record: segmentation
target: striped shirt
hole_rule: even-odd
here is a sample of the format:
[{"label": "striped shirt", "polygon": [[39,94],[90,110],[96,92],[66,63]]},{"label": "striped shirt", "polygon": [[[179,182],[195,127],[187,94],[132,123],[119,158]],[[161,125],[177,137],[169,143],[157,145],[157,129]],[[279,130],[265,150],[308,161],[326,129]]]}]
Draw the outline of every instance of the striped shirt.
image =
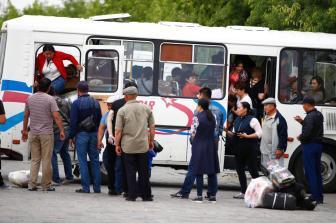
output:
[{"label": "striped shirt", "polygon": [[31,133],[35,135],[44,134],[53,134],[53,118],[52,113],[58,111],[59,111],[57,104],[54,98],[51,96],[45,93],[41,92],[37,92],[29,97],[26,103],[26,108],[24,108],[30,112],[30,129]]}]

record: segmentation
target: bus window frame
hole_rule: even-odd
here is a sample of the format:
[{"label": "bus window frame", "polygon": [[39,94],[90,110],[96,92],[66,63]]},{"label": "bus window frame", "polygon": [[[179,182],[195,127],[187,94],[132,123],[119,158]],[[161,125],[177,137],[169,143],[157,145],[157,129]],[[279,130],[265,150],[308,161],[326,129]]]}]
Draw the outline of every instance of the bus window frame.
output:
[{"label": "bus window frame", "polygon": [[79,59],[78,63],[80,64],[82,55],[80,48],[77,45],[65,44],[51,43],[47,42],[41,43],[43,42],[35,42],[35,44],[40,44],[42,45],[38,47],[35,53],[35,61],[38,55],[38,51],[42,48],[43,48],[44,45],[49,44],[53,46],[69,47],[73,47],[77,49],[79,53]]},{"label": "bus window frame", "polygon": [[[1,60],[0,63],[0,80],[2,79],[4,66],[5,61],[5,57],[7,45],[7,39],[8,33],[5,31],[1,31],[3,32],[0,32],[1,37],[0,39],[1,43],[0,43],[2,47],[2,44],[5,44],[3,45],[3,49],[0,53]],[[5,35],[5,39],[4,37]]]},{"label": "bus window frame", "polygon": [[[224,71],[223,78],[223,83],[224,85],[222,91],[223,93],[221,98],[211,98],[211,100],[223,100],[227,94],[226,90],[227,88],[226,78],[227,70],[227,49],[225,45],[224,44],[214,43],[213,44],[207,43],[195,42],[173,41],[161,41],[159,48],[159,52],[160,50],[158,61],[159,59],[159,70],[161,67],[161,63],[180,64],[205,65],[203,66],[222,66]],[[162,52],[161,48],[163,44],[187,45],[192,45],[192,62],[188,62],[170,61],[162,61],[161,58],[161,52]],[[218,46],[223,47],[224,51],[223,57],[224,56],[223,64],[203,63],[197,63],[193,62],[194,60],[195,46],[203,46],[214,47]],[[192,99],[197,99],[197,97],[192,97],[172,96],[160,95],[158,91],[158,96],[160,97],[171,98]]]},{"label": "bus window frame", "polygon": [[[117,71],[116,69],[117,77],[117,87],[115,91],[105,91],[107,90],[99,91],[94,91],[90,90],[90,92],[99,93],[114,93],[118,91],[119,87],[119,69],[120,69],[119,65],[120,59],[120,55],[118,51],[117,50],[109,49],[91,49],[85,52],[85,67],[88,68],[88,54],[92,51],[98,50],[101,51],[112,51],[118,54],[117,55],[118,60],[116,64],[117,64]],[[84,76],[86,83],[88,74],[87,76],[88,69],[85,69],[85,73]]]},{"label": "bus window frame", "polygon": [[[302,89],[302,79],[301,75],[303,67],[303,61],[302,57],[304,52],[307,51],[318,51],[335,53],[336,56],[336,50],[330,49],[313,48],[299,47],[285,47],[281,49],[279,55],[279,61],[278,65],[279,67],[279,71],[277,81],[278,82],[277,85],[278,88],[277,93],[277,98],[280,103],[286,105],[302,105],[302,101],[300,102],[293,103],[285,102],[281,102],[280,97],[280,85],[281,65],[281,58],[282,60],[281,54],[284,52],[282,51],[290,50],[294,50],[298,52],[298,60],[301,61],[298,65],[298,77],[301,78],[298,82],[298,88]],[[320,104],[316,104],[316,106],[332,107],[336,107],[336,105]],[[300,92],[300,96],[302,96],[301,94]]]}]

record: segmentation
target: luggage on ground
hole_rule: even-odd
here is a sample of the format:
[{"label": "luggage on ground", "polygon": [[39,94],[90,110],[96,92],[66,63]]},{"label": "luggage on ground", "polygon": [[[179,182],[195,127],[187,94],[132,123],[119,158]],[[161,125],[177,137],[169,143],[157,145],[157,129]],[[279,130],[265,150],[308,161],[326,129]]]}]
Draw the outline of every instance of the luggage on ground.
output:
[{"label": "luggage on ground", "polygon": [[283,210],[295,210],[296,208],[296,199],[294,195],[287,193],[273,192],[271,193],[266,193],[263,200],[263,207],[265,208]]},{"label": "luggage on ground", "polygon": [[[10,172],[8,176],[9,182],[20,187],[27,188],[30,176],[30,171],[28,170],[20,170],[22,171],[18,171]],[[42,177],[42,173],[40,171],[38,174],[38,181],[40,182]]]},{"label": "luggage on ground", "polygon": [[265,194],[273,191],[273,187],[272,183],[268,178],[263,176],[264,177],[259,177],[251,180],[251,181],[245,193],[245,202],[246,206],[251,208],[262,207],[263,205],[263,199]]}]

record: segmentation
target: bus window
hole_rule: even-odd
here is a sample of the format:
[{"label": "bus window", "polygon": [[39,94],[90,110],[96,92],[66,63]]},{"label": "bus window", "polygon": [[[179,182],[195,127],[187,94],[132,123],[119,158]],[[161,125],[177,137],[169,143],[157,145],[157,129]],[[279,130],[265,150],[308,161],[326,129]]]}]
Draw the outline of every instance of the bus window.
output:
[{"label": "bus window", "polygon": [[86,80],[88,83],[90,91],[97,92],[115,92],[118,87],[118,67],[119,59],[118,52],[111,50],[92,50],[87,52],[86,59]]},{"label": "bus window", "polygon": [[125,61],[123,69],[124,73],[124,81],[135,81],[139,88],[139,95],[151,95],[153,90],[153,77],[154,55],[154,46],[152,42],[116,39],[100,38],[89,38],[89,44],[98,45],[124,45],[124,61]]},{"label": "bus window", "polygon": [[3,68],[5,56],[5,52],[7,37],[7,33],[3,32],[2,34],[1,32],[0,41],[0,79],[2,78]]},{"label": "bus window", "polygon": [[[65,86],[63,92],[60,93],[62,94],[67,93],[76,90],[76,86],[79,80],[79,76],[78,72],[76,68],[71,62],[67,60],[63,60],[63,64],[66,70],[67,76],[66,80],[65,81]],[[66,45],[62,45],[52,44],[55,49],[55,51],[62,52],[71,55],[75,58],[78,63],[81,61],[81,54],[79,48],[78,48],[74,46]],[[38,44],[38,48],[36,54],[36,58],[41,52],[42,54],[44,44]],[[38,70],[36,70],[37,74]]]},{"label": "bus window", "polygon": [[[280,82],[279,84],[280,88],[279,97],[280,101],[291,104],[300,103],[304,97],[309,96],[315,99],[316,104],[325,105],[336,105],[336,54],[334,51],[314,50],[283,50],[281,54],[281,61],[284,61],[284,66],[280,66]],[[288,78],[287,82],[281,80],[284,80]],[[289,67],[288,69],[285,64]]]},{"label": "bus window", "polygon": [[168,96],[192,98],[196,97],[200,88],[205,86],[210,87],[213,91],[213,98],[218,99],[223,98],[224,80],[225,69],[224,68],[224,46],[214,46],[190,44],[165,43],[161,45],[160,64],[159,95],[164,96]]}]

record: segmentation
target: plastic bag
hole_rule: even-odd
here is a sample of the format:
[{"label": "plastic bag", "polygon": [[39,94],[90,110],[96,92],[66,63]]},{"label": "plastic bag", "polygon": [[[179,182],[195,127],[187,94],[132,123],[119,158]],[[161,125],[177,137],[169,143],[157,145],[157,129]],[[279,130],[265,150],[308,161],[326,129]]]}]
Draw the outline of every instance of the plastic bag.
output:
[{"label": "plastic bag", "polygon": [[[28,183],[30,178],[30,171],[28,170],[22,170],[20,171],[10,172],[8,176],[9,182],[13,183],[13,184],[18,186],[21,187],[26,188],[28,187]],[[42,174],[40,171],[38,174],[38,182],[41,182]]]},{"label": "plastic bag", "polygon": [[273,187],[272,183],[268,178],[263,176],[258,178],[252,179],[245,193],[245,202],[246,206],[250,208],[263,207],[263,201],[265,194],[273,191]]},{"label": "plastic bag", "polygon": [[279,189],[288,187],[294,183],[295,183],[295,178],[294,176],[287,168],[280,166],[278,162],[276,161],[270,161],[267,168],[270,173],[270,179],[277,188],[279,188]]}]

